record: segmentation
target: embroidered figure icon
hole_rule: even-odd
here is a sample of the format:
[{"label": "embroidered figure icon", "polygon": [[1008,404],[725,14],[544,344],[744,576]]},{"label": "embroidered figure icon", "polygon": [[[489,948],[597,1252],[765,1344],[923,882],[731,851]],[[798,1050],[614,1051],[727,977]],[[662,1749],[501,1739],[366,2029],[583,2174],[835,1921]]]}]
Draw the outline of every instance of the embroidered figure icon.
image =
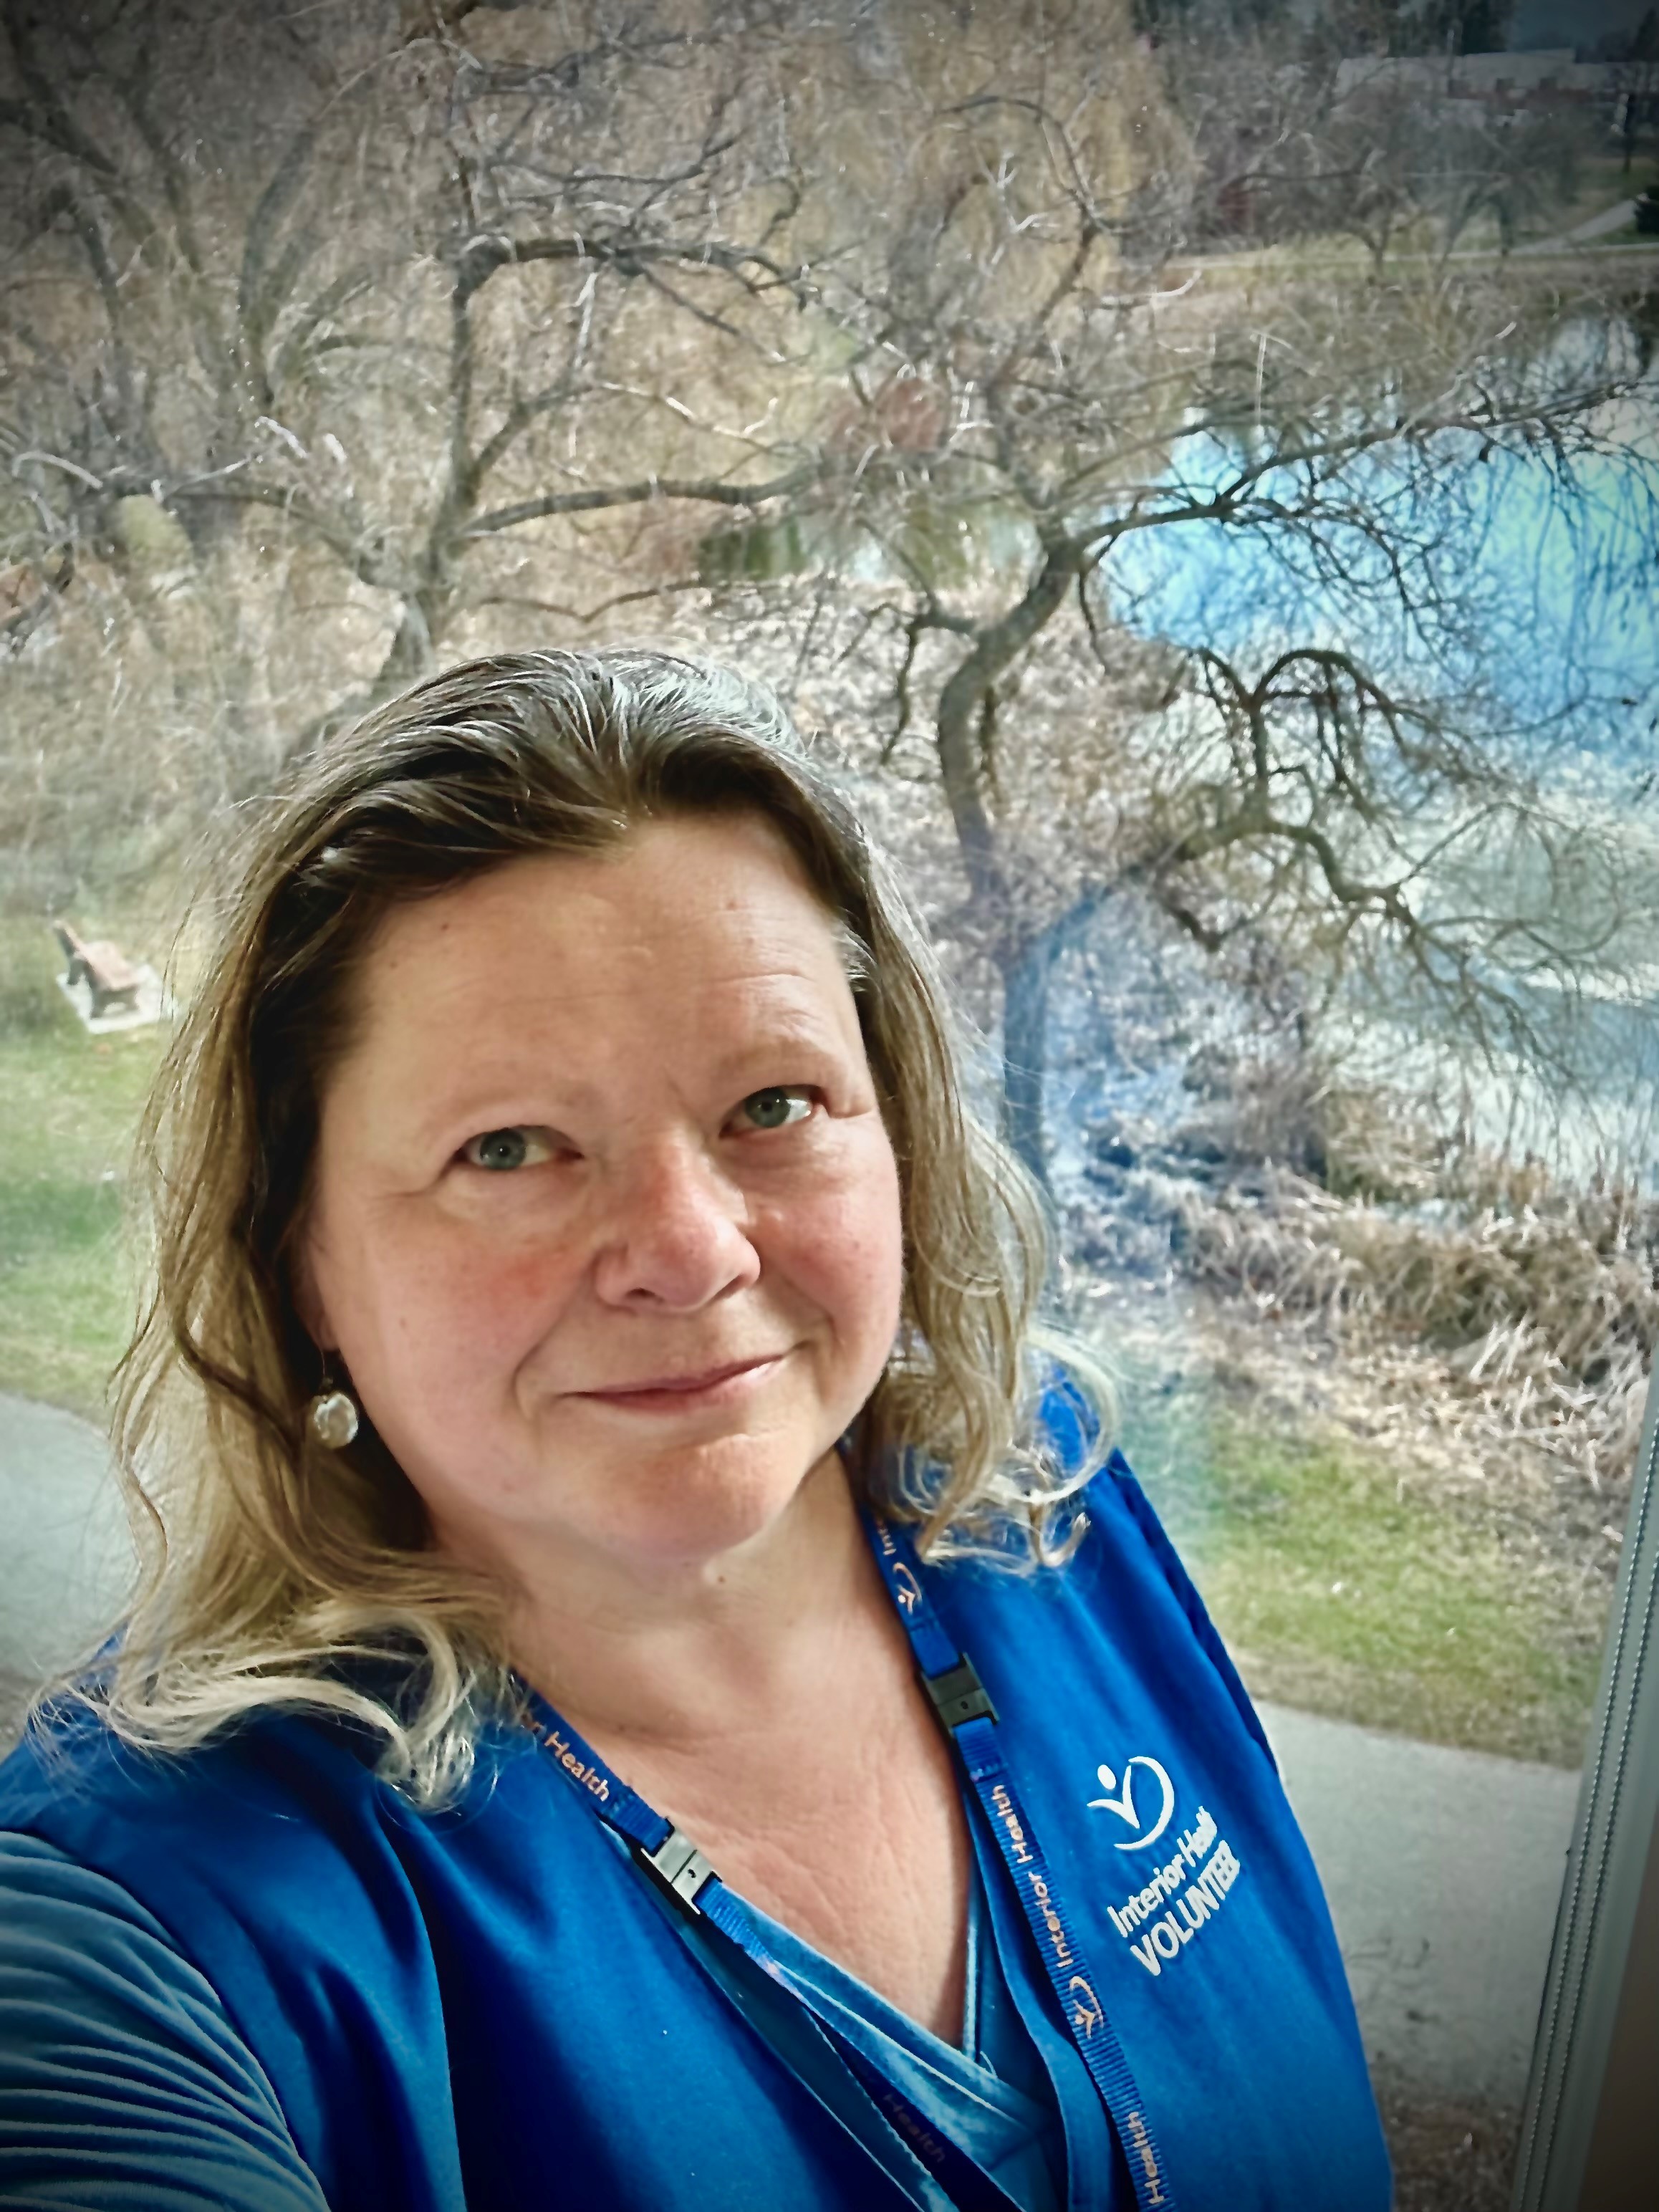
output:
[{"label": "embroidered figure icon", "polygon": [[893,1568],[891,1579],[897,1602],[907,1614],[920,1602],[921,1596],[921,1589],[913,1572],[907,1564],[901,1561]]},{"label": "embroidered figure icon", "polygon": [[1161,1806],[1153,1826],[1133,1838],[1117,1841],[1115,1847],[1121,1850],[1139,1850],[1152,1844],[1162,1836],[1174,1811],[1175,1789],[1165,1768],[1155,1759],[1143,1753],[1131,1756],[1124,1767],[1121,1796],[1110,1794],[1119,1790],[1118,1778],[1110,1767],[1103,1764],[1097,1767],[1097,1778],[1104,1796],[1088,1802],[1090,1808],[1110,1811],[1133,1828],[1140,1828],[1141,1820],[1134,1802],[1134,1769],[1144,1768],[1155,1777],[1162,1794]]}]

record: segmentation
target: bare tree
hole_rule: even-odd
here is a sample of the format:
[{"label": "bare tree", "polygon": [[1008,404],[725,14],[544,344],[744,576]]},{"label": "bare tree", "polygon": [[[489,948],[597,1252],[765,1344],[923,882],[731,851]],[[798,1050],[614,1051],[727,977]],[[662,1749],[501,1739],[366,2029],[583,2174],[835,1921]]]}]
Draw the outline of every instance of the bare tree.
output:
[{"label": "bare tree", "polygon": [[[1472,659],[1503,611],[1458,551],[1488,463],[1547,469],[1572,509],[1585,465],[1613,468],[1651,525],[1652,475],[1628,428],[1643,371],[1618,305],[1553,264],[1340,264],[1195,256],[1208,222],[1202,78],[1101,0],[975,7],[769,0],[392,9],[293,21],[170,0],[64,21],[28,0],[0,0],[9,49],[0,135],[15,226],[1,286],[14,592],[25,661],[49,664],[48,609],[100,563],[129,578],[144,623],[218,625],[226,727],[244,727],[219,788],[250,788],[276,767],[278,729],[311,732],[447,653],[522,632],[576,636],[648,599],[781,567],[806,608],[800,653],[836,624],[884,694],[884,773],[926,776],[949,817],[965,905],[958,933],[997,981],[1010,1130],[1041,1171],[1047,992],[1055,956],[1120,884],[1138,884],[1201,944],[1281,925],[1336,963],[1386,942],[1451,1005],[1486,1010],[1541,960],[1570,977],[1595,948],[1492,903],[1453,913],[1451,848],[1493,822],[1546,821],[1479,692]],[[1244,577],[1261,621],[1243,643],[1214,631],[1158,643],[1147,573],[1183,547]],[[1304,173],[1307,82],[1247,23],[1229,51],[1253,83],[1252,175]],[[1369,665],[1362,641],[1387,615],[1401,665]]]},{"label": "bare tree", "polygon": [[[320,726],[426,667],[471,610],[509,591],[519,562],[501,550],[537,525],[679,503],[749,510],[802,485],[817,464],[790,441],[743,428],[791,374],[789,308],[806,296],[779,242],[793,186],[780,134],[763,128],[769,95],[763,25],[741,8],[693,22],[666,10],[515,10],[532,36],[505,58],[454,42],[453,24],[501,11],[359,9],[351,23],[167,0],[64,13],[7,0],[0,145],[13,216],[0,316],[6,372],[11,546],[21,594],[10,634],[33,629],[86,549],[118,562],[133,532],[177,540],[180,568],[285,549],[313,577],[333,568],[348,629],[380,639],[366,667],[343,639],[317,669]],[[234,629],[240,591],[221,564],[197,597]],[[244,655],[227,672],[221,706],[232,714],[260,690]],[[269,773],[269,735],[242,774]],[[266,661],[295,645],[277,625]]]},{"label": "bare tree", "polygon": [[[1491,625],[1485,585],[1449,551],[1482,462],[1537,459],[1572,503],[1582,464],[1616,465],[1651,519],[1654,473],[1620,427],[1617,404],[1637,394],[1640,367],[1609,304],[1541,268],[1517,277],[1486,267],[1452,284],[1431,262],[1382,285],[1276,269],[1240,276],[1178,258],[1190,225],[1181,188],[1194,169],[1155,76],[1127,90],[1145,55],[1053,12],[1013,50],[968,33],[925,86],[894,47],[858,56],[854,101],[891,154],[858,181],[860,251],[823,274],[823,307],[857,344],[847,376],[853,477],[819,477],[802,504],[849,577],[873,553],[885,581],[860,589],[866,636],[892,640],[892,746],[925,727],[984,944],[1000,975],[1009,1127],[1030,1163],[1041,1170],[1043,993],[1055,947],[1111,884],[1132,873],[1201,934],[1200,875],[1248,848],[1274,881],[1312,885],[1340,938],[1382,929],[1458,1002],[1502,950],[1542,959],[1543,925],[1508,932],[1497,915],[1459,936],[1417,902],[1426,854],[1374,876],[1365,854],[1437,788],[1456,791],[1458,830],[1522,799],[1498,743],[1456,740],[1472,641]],[[1257,674],[1198,654],[1161,702],[1165,713],[1195,683],[1224,728],[1388,731],[1395,765],[1414,763],[1423,790],[1380,779],[1362,799],[1354,756],[1316,746],[1271,771],[1288,791],[1318,770],[1301,816],[1271,805],[1255,765],[1222,785],[1187,755],[1188,795],[1210,825],[1153,832],[1181,809],[1145,816],[1138,846],[1118,827],[1100,850],[1067,856],[1070,824],[1057,817],[1036,848],[1011,832],[1008,798],[1026,738],[1014,695],[1036,661],[1058,668],[1071,638],[1115,670],[1143,551],[1222,532],[1235,560],[1284,585],[1279,635]],[[1408,713],[1389,670],[1368,671],[1343,639],[1322,635],[1342,606],[1386,614],[1411,641],[1418,672]],[[1158,118],[1126,149],[1108,122],[1126,108]],[[1564,974],[1585,949],[1555,942]]]}]

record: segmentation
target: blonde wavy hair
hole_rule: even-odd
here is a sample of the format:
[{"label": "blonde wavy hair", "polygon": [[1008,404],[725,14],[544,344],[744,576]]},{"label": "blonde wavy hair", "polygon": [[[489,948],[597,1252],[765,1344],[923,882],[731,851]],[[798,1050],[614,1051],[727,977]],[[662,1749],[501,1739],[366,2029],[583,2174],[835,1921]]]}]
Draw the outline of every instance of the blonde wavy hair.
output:
[{"label": "blonde wavy hair", "polygon": [[138,1590],[118,1640],[81,1689],[121,1737],[154,1749],[183,1749],[261,1708],[321,1708],[368,1727],[384,1744],[380,1771],[422,1805],[436,1805],[465,1783],[483,1722],[514,1703],[499,1594],[431,1547],[419,1498],[368,1421],[346,1450],[320,1449],[304,1418],[323,1364],[296,1308],[293,1275],[325,1084],[351,1039],[351,984],[384,913],[528,854],[592,853],[659,817],[747,809],[785,836],[837,927],[901,1176],[906,1276],[900,1338],[859,1424],[853,1474],[871,1504],[916,1526],[927,1553],[983,1553],[1014,1566],[1058,1559],[1103,1443],[1063,1471],[1042,1434],[1036,1407],[1060,1358],[1105,1436],[1106,1383],[1085,1355],[1036,1322],[1049,1251],[1045,1212],[1025,1173],[968,1107],[950,1002],[915,913],[830,775],[769,694],[726,671],[644,651],[507,655],[472,661],[417,684],[301,763],[287,791],[249,813],[203,979],[156,1081],[139,1142],[153,1285],[118,1376],[113,1437],[142,1559]]}]

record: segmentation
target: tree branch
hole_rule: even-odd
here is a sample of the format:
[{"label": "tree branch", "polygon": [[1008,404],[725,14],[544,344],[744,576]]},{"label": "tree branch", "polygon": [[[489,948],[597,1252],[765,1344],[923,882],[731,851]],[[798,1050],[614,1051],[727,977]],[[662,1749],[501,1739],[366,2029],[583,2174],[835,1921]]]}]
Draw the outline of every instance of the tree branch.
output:
[{"label": "tree branch", "polygon": [[755,507],[774,500],[785,498],[822,482],[829,472],[826,464],[814,461],[759,484],[734,484],[720,479],[652,477],[629,483],[545,495],[479,514],[453,534],[457,544],[512,529],[531,521],[562,514],[592,512],[657,501],[683,500],[734,507]]}]

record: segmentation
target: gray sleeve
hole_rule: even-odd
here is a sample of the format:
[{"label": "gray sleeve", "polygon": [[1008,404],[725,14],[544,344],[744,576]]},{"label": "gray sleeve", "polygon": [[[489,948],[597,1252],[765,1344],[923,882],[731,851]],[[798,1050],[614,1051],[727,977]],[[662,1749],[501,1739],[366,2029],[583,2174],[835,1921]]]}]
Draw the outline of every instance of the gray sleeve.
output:
[{"label": "gray sleeve", "polygon": [[327,2212],[319,2186],[299,2154],[270,2083],[210,1986],[153,1917],[118,1886],[36,1838],[0,1832],[0,2204],[66,2212]]}]

